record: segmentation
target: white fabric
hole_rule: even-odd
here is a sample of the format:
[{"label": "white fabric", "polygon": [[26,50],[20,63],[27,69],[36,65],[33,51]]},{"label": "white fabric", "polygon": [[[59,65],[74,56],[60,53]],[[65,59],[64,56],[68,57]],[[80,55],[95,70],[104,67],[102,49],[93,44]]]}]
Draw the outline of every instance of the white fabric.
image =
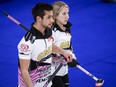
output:
[{"label": "white fabric", "polygon": [[[50,38],[43,40],[45,39],[36,39],[34,43],[32,44],[29,39],[29,41],[25,41],[24,36],[20,42],[19,41],[18,47],[18,51],[19,59],[25,59],[29,60],[31,59],[35,61],[39,61],[43,58],[52,53],[52,46],[53,38],[50,37]],[[39,66],[35,69],[34,70],[29,72],[30,74],[31,79],[33,83],[34,87],[43,87],[43,86],[48,79],[48,76],[52,75],[51,74],[51,65],[49,66]],[[22,76],[19,68],[18,70],[19,84],[20,86],[18,87],[26,87],[23,81]],[[45,61],[46,63],[50,63],[52,62],[52,58],[50,58]],[[50,82],[49,86],[47,87],[50,87],[52,83]],[[41,83],[40,80],[41,80],[43,79],[43,80]]]},{"label": "white fabric", "polygon": [[[71,35],[69,33],[63,32],[60,31],[55,29],[57,31],[54,31],[54,36],[55,40],[54,44],[61,48],[69,48],[70,47]],[[63,76],[67,74],[68,72],[68,68],[67,64],[63,66],[62,67],[58,72],[56,75],[59,76]],[[57,63],[53,63],[56,62],[54,61],[53,62],[52,67],[52,71],[55,71],[56,67],[57,69],[58,64]],[[72,54],[74,59],[76,59],[75,55],[73,54],[71,50],[67,50],[65,51]],[[56,60],[55,59],[57,60],[56,61],[58,60],[56,58],[52,60]],[[59,60],[60,60],[60,59],[59,58]],[[60,62],[59,63],[60,65]]]}]

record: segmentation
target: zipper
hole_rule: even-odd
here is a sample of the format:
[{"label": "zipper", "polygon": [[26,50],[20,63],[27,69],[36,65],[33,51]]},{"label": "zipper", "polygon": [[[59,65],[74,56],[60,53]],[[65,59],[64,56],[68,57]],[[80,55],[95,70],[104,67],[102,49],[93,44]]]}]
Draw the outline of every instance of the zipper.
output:
[{"label": "zipper", "polygon": [[48,53],[47,48],[47,43],[45,39],[44,38],[45,46],[45,55],[47,56]]}]

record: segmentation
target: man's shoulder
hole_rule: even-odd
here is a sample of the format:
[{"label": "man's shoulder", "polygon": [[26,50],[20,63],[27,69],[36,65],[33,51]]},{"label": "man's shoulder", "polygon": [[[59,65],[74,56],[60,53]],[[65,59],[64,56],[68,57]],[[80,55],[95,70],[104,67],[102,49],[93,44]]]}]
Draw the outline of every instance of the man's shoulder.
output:
[{"label": "man's shoulder", "polygon": [[34,36],[30,31],[26,33],[24,37],[25,41],[30,41],[31,43],[35,43],[34,42],[36,38],[36,36]]}]

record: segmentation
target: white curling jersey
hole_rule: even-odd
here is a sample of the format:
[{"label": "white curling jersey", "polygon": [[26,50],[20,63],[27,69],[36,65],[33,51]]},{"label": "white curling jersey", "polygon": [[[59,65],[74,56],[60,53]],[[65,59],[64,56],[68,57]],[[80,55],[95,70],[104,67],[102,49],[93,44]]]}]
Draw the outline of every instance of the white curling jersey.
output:
[{"label": "white curling jersey", "polygon": [[[52,46],[53,38],[51,37],[44,36],[37,30],[33,27],[32,27],[30,31],[31,31],[31,33],[29,32],[25,35],[19,43],[18,46],[18,54],[20,59],[30,60],[30,68],[29,72],[31,80],[34,86],[35,87],[43,87],[43,85],[44,85],[46,81],[47,83],[49,76],[50,78],[51,72],[51,64],[52,60],[50,55],[52,52]],[[20,65],[19,63],[18,74],[18,84],[19,86],[17,87],[26,87],[26,86],[22,78],[22,76],[20,70]],[[44,59],[44,62],[38,63],[38,61],[42,61],[40,60]],[[52,83],[51,83],[47,86],[50,87]],[[48,31],[47,34],[49,33]]]},{"label": "white curling jersey", "polygon": [[[54,29],[53,27],[55,41],[54,44],[63,49],[69,53],[71,53],[73,56],[73,58],[76,58],[74,54],[72,53],[71,48],[71,37],[69,28],[71,27],[66,27],[66,31],[62,31],[58,25],[56,23],[54,27]],[[55,56],[52,60],[52,69],[55,70],[61,62],[62,64],[63,62],[63,65],[61,69],[60,69],[56,75],[59,76],[63,76],[67,74],[68,72],[68,66],[66,60],[61,58],[60,56],[60,59],[58,55],[56,58]]]}]

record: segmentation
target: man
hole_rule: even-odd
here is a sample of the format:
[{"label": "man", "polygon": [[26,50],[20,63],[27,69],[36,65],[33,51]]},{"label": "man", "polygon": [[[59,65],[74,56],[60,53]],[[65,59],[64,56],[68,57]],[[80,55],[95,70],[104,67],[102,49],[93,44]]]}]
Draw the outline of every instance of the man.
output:
[{"label": "man", "polygon": [[[53,8],[52,6],[46,3],[37,3],[33,9],[32,8],[32,13],[35,21],[32,24],[31,28],[21,40],[18,45],[19,63],[18,73],[19,81],[19,87],[42,87],[49,78],[51,74],[51,62],[52,62],[51,58],[51,54],[52,52],[56,53],[63,54],[67,60],[67,62],[70,62],[72,58],[72,55],[70,54],[68,54],[60,48],[59,48],[56,46],[51,44],[54,42],[54,37],[52,37],[52,30],[50,29],[54,21],[52,17],[53,15],[53,11],[52,13]],[[47,86],[50,87],[52,83],[51,83]]]}]

